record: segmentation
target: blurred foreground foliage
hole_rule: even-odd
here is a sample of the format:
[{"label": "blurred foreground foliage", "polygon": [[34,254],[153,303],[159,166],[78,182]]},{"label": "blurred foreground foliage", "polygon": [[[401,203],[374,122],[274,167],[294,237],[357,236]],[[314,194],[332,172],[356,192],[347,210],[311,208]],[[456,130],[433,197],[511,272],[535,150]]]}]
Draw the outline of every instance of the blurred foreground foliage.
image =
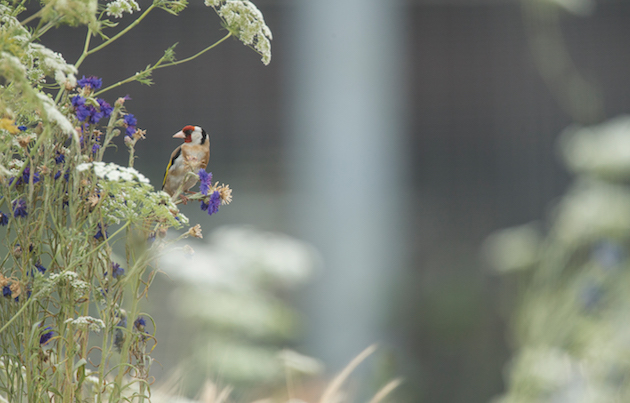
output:
[{"label": "blurred foreground foliage", "polygon": [[507,392],[494,403],[562,402],[609,403],[630,401],[630,294],[627,289],[630,282],[630,167],[630,116],[620,116],[604,123],[588,127],[569,127],[560,137],[560,152],[567,167],[575,176],[574,182],[555,205],[547,221],[499,231],[487,239],[485,251],[496,270],[519,279],[518,306],[513,318],[513,339],[516,349],[514,357],[506,370]]}]

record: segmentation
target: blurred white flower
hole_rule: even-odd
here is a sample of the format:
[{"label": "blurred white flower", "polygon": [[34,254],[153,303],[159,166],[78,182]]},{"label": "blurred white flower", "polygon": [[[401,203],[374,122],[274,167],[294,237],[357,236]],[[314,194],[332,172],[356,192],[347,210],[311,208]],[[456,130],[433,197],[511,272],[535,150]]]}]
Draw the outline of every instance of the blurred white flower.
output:
[{"label": "blurred white flower", "polygon": [[587,127],[570,127],[562,135],[560,142],[562,154],[568,167],[573,171],[579,174],[589,174],[612,178],[624,178],[630,176],[630,116],[623,115],[598,125]]},{"label": "blurred white flower", "polygon": [[578,242],[591,239],[630,232],[630,190],[624,187],[594,180],[583,180],[577,182],[557,206],[555,227],[558,238],[565,242]]},{"label": "blurred white flower", "polygon": [[535,264],[538,260],[539,249],[542,237],[536,224],[527,224],[521,226],[499,230],[489,236],[484,243],[482,249],[484,256],[493,269],[500,272],[505,272],[528,268]]}]

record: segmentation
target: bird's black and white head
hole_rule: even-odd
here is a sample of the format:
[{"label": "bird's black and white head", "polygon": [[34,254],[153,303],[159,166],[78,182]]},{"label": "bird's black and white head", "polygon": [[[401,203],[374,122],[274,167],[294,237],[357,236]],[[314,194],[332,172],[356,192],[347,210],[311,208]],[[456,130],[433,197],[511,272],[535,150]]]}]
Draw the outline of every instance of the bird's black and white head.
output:
[{"label": "bird's black and white head", "polygon": [[179,132],[174,135],[173,134],[173,138],[183,138],[185,142],[193,145],[204,144],[208,139],[207,134],[204,129],[198,126],[187,125]]}]

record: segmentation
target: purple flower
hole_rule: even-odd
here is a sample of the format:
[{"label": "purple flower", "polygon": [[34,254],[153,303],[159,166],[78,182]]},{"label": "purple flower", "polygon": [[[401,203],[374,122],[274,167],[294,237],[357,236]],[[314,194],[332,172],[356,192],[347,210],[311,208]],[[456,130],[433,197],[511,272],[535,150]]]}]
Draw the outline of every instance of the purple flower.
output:
[{"label": "purple flower", "polygon": [[202,211],[207,211],[209,206],[206,202],[202,200],[201,202],[201,206],[200,206]]},{"label": "purple flower", "polygon": [[18,129],[21,131],[25,131],[27,130],[27,126],[23,125],[19,125],[21,126],[18,126]]},{"label": "purple flower", "polygon": [[61,171],[57,171],[55,175],[54,176],[55,181],[57,179],[61,176]]},{"label": "purple flower", "polygon": [[35,266],[39,272],[43,274],[45,273],[47,269],[40,263],[35,264]]},{"label": "purple flower", "polygon": [[104,230],[103,228],[100,223],[99,223],[97,227],[98,229],[97,233],[93,237],[97,240],[103,240],[107,238],[108,236],[108,234],[106,228],[107,227],[106,225]]},{"label": "purple flower", "polygon": [[0,211],[0,226],[6,226],[8,223],[8,216]]},{"label": "purple flower", "polygon": [[100,108],[100,112],[103,113],[103,118],[109,118],[113,109],[113,107],[108,103],[102,99],[97,99]]},{"label": "purple flower", "polygon": [[[25,182],[23,183],[27,183],[29,182],[30,172],[30,167],[26,167],[23,172],[22,179]],[[39,182],[40,178],[39,173],[35,173],[33,176],[33,183],[35,183]],[[21,183],[19,182],[19,180],[17,184]]]},{"label": "purple flower", "polygon": [[88,86],[94,90],[97,90],[101,88],[102,84],[102,79],[99,78],[94,76],[87,77],[83,76],[82,79],[78,80],[77,83],[81,88]]},{"label": "purple flower", "polygon": [[13,209],[13,213],[14,217],[26,217],[28,214],[26,210],[26,203],[23,199],[19,199],[14,201],[13,201],[12,205]]},{"label": "purple flower", "polygon": [[134,116],[133,114],[126,114],[124,118],[124,122],[129,126],[134,126],[137,124],[137,120]]},{"label": "purple flower", "polygon": [[77,107],[81,106],[85,105],[85,98],[79,95],[77,95],[73,97],[72,96],[71,103],[74,108],[79,108]]},{"label": "purple flower", "polygon": [[52,327],[49,326],[44,329],[44,333],[40,336],[40,345],[44,345],[52,338],[54,331],[52,331]]},{"label": "purple flower", "polygon": [[208,215],[211,215],[217,212],[218,212],[220,204],[221,204],[221,200],[219,191],[214,191],[210,197],[209,203],[207,209]]},{"label": "purple flower", "polygon": [[134,322],[134,326],[137,327],[135,328],[141,332],[143,332],[146,325],[146,320],[141,316],[139,316]]},{"label": "purple flower", "polygon": [[94,108],[88,105],[88,106],[84,105],[80,105],[76,108],[75,112],[77,119],[81,122],[85,121],[91,117],[92,111]]},{"label": "purple flower", "polygon": [[198,173],[200,180],[200,192],[204,195],[208,195],[208,192],[211,186],[212,178],[212,173],[208,173],[203,169],[199,169]]},{"label": "purple flower", "polygon": [[112,263],[112,277],[115,278],[116,278],[125,274],[125,271],[123,267],[122,269],[118,263]]},{"label": "purple flower", "polygon": [[126,126],[126,136],[130,137],[136,132],[136,128],[137,120],[134,116],[133,114],[126,114],[123,120]]},{"label": "purple flower", "polygon": [[57,156],[56,154],[55,160],[56,164],[60,164],[64,162],[65,162],[65,156],[64,154],[57,151]]},{"label": "purple flower", "polygon": [[100,144],[94,144],[92,147],[92,152],[93,154],[97,153],[100,148]]},{"label": "purple flower", "polygon": [[12,293],[10,288],[9,285],[5,285],[2,290],[3,296],[6,297],[10,297]]}]

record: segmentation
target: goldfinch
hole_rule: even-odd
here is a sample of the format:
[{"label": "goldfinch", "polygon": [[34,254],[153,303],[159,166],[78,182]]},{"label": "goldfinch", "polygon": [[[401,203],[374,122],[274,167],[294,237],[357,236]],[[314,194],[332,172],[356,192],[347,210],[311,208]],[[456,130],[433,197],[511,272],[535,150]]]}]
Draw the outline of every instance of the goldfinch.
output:
[{"label": "goldfinch", "polygon": [[198,179],[196,175],[189,175],[185,182],[184,181],[189,172],[197,173],[199,169],[205,169],[208,163],[210,151],[209,138],[204,129],[198,126],[187,125],[172,137],[184,139],[184,143],[175,149],[172,154],[164,176],[162,189],[173,197],[182,192],[187,191],[197,183]]}]

